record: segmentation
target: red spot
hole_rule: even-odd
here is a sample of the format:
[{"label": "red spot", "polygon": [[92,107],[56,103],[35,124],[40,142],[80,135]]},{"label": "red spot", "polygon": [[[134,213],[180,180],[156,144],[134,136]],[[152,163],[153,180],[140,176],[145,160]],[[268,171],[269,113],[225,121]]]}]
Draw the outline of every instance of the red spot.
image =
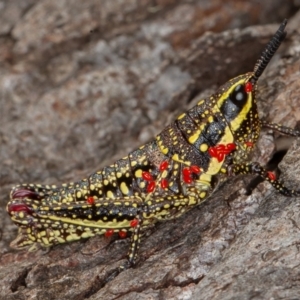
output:
[{"label": "red spot", "polygon": [[245,144],[247,147],[253,147],[254,143],[249,141],[246,141]]},{"label": "red spot", "polygon": [[120,238],[126,238],[127,236],[127,232],[125,231],[120,230],[119,233],[118,232]]},{"label": "red spot", "polygon": [[13,203],[8,206],[7,210],[9,213],[14,212],[25,212],[29,214],[31,214],[32,213],[32,209],[28,206],[26,204],[20,203]]},{"label": "red spot", "polygon": [[234,143],[229,143],[225,146],[227,147],[225,148],[231,152],[236,149],[236,144]]},{"label": "red spot", "polygon": [[217,152],[224,151],[225,149],[225,145],[221,144],[218,145],[213,148],[215,148]]},{"label": "red spot", "polygon": [[34,199],[38,200],[41,199],[41,198],[38,193],[35,192],[25,188],[20,188],[12,193],[12,199],[16,199],[25,198]]},{"label": "red spot", "polygon": [[105,233],[105,237],[109,237],[113,235],[114,234],[114,230],[112,229],[107,229]]},{"label": "red spot", "polygon": [[161,180],[161,187],[162,189],[166,189],[167,188],[169,184],[167,178],[166,180],[165,178]]},{"label": "red spot", "polygon": [[216,158],[220,163],[223,159],[224,161],[225,155],[229,154],[236,149],[236,144],[232,143],[228,143],[227,145],[221,144],[218,145],[214,147],[210,147],[208,150],[208,152],[210,156]]},{"label": "red spot", "polygon": [[93,205],[94,203],[94,197],[91,196],[87,198],[87,203]]},{"label": "red spot", "polygon": [[163,161],[160,165],[159,169],[161,170],[159,171],[163,171],[167,169],[169,164],[168,161]]},{"label": "red spot", "polygon": [[190,168],[190,170],[192,173],[199,174],[201,171],[199,167],[195,165],[192,165]]},{"label": "red spot", "polygon": [[182,172],[183,176],[183,180],[184,182],[189,184],[190,183],[192,182],[191,173],[191,172],[190,168],[186,167],[184,168],[183,168]]},{"label": "red spot", "polygon": [[247,82],[245,85],[245,89],[246,93],[248,93],[252,92],[253,88],[253,86],[251,82]]},{"label": "red spot", "polygon": [[189,176],[190,177],[184,176],[183,177],[183,181],[188,184],[190,184],[192,182],[192,178]]},{"label": "red spot", "polygon": [[269,171],[267,172],[268,176],[269,179],[274,181],[275,179],[276,181],[276,176],[273,172]]},{"label": "red spot", "polygon": [[210,147],[208,150],[209,155],[212,157],[216,157],[217,156],[217,152],[215,148],[214,147]]},{"label": "red spot", "polygon": [[155,188],[155,183],[156,182],[153,181],[149,182],[149,183],[147,187],[147,192],[149,193],[153,192],[153,191]]},{"label": "red spot", "polygon": [[190,177],[191,173],[191,172],[190,168],[186,167],[184,168],[183,168],[182,172],[184,177]]},{"label": "red spot", "polygon": [[224,158],[225,157],[224,153],[220,152],[218,153],[216,159],[217,157],[218,162],[221,162]]},{"label": "red spot", "polygon": [[130,227],[136,227],[137,226],[139,222],[138,219],[133,219],[130,223]]},{"label": "red spot", "polygon": [[218,161],[221,161],[224,157],[225,146],[221,144],[219,145],[214,147],[210,147],[208,150],[209,154],[213,157],[217,158]]},{"label": "red spot", "polygon": [[152,181],[153,179],[152,175],[148,172],[147,171],[143,171],[142,174],[142,178],[147,181]]}]

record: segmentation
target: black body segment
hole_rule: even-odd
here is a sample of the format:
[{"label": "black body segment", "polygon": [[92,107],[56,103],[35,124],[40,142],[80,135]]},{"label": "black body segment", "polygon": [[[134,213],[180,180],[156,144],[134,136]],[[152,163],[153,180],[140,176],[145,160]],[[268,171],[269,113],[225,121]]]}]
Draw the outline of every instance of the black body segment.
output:
[{"label": "black body segment", "polygon": [[274,175],[256,163],[249,161],[249,155],[256,143],[262,127],[267,127],[288,135],[300,137],[300,132],[280,125],[261,121],[258,116],[256,97],[257,81],[263,71],[285,36],[285,19],[259,59],[253,71],[232,79],[218,89],[216,93],[205,99],[201,99],[196,106],[181,115],[150,142],[142,146],[123,158],[82,180],[74,183],[64,184],[60,187],[34,184],[25,184],[14,187],[11,193],[7,208],[13,222],[19,226],[19,234],[11,246],[19,248],[38,245],[49,246],[90,237],[100,233],[108,237],[117,232],[122,238],[131,231],[131,244],[128,254],[128,261],[111,274],[110,279],[135,263],[140,241],[141,231],[156,222],[175,218],[204,201],[215,191],[219,184],[230,175],[247,174],[257,174],[271,183],[277,191],[287,196],[300,196],[300,191],[290,190],[277,180]]}]

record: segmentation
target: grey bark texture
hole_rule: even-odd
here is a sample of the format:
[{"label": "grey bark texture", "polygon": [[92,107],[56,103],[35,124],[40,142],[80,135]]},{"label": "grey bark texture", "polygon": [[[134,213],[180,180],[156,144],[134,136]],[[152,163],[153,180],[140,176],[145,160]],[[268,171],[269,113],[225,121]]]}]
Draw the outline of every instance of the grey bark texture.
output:
[{"label": "grey bark texture", "polygon": [[[289,18],[288,36],[259,82],[259,100],[260,116],[269,121],[295,127],[300,119],[300,15],[295,1],[209,1],[133,0],[107,1],[16,0],[2,2],[0,9],[0,189],[0,299],[184,299],[300,299],[300,198],[287,198],[276,193],[268,183],[261,183],[247,196],[247,188],[252,176],[231,178],[210,200],[174,221],[158,224],[143,237],[136,267],[125,271],[105,285],[106,275],[125,260],[129,241],[113,242],[100,236],[35,252],[14,251],[8,246],[16,235],[16,229],[5,210],[10,188],[19,183],[58,184],[83,178],[100,168],[127,154],[159,133],[170,121],[231,78],[252,70],[255,62],[267,42],[284,18]],[[300,167],[300,138],[293,141],[291,147],[279,166],[282,172],[280,177],[290,187],[299,189]],[[253,160],[265,165],[274,151],[288,148],[286,140],[277,140],[272,131],[264,131],[253,155]]]}]

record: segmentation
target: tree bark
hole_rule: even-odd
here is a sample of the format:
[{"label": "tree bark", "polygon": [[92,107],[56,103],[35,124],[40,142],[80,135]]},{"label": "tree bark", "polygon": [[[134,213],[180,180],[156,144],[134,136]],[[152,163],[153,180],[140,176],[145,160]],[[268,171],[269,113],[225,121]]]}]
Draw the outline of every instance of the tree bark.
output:
[{"label": "tree bark", "polygon": [[[7,1],[0,14],[0,79],[1,101],[0,139],[1,147],[0,176],[0,299],[266,299],[298,299],[300,294],[299,249],[300,215],[299,199],[281,196],[267,183],[260,183],[250,195],[246,195],[248,184],[253,183],[252,176],[231,178],[205,203],[173,221],[158,224],[143,236],[137,266],[125,271],[109,283],[105,283],[108,274],[125,260],[129,244],[127,240],[119,243],[100,236],[35,252],[14,251],[8,246],[16,235],[16,229],[5,210],[11,186],[22,183],[58,184],[78,180],[123,156],[151,139],[171,121],[202,98],[210,95],[220,85],[235,76],[251,71],[261,52],[284,18],[290,17],[287,27],[288,36],[259,82],[258,98],[260,118],[294,127],[300,119],[300,82],[299,77],[300,15],[292,1],[266,1],[262,4],[252,1],[215,1],[204,5],[204,1],[70,1],[50,0],[40,1],[26,0],[21,6],[18,1]],[[299,189],[300,159],[300,139],[292,141],[292,146],[280,165],[281,175],[287,186]],[[264,131],[253,155],[253,160],[265,165],[275,151],[282,153],[290,146],[290,140],[277,139],[270,131]]]}]

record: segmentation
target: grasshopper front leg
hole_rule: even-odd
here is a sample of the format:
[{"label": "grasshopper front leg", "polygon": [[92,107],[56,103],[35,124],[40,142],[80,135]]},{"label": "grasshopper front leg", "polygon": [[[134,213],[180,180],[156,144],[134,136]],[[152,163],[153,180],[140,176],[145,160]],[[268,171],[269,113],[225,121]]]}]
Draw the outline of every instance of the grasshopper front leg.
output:
[{"label": "grasshopper front leg", "polygon": [[237,175],[240,174],[253,174],[258,175],[271,184],[277,191],[283,195],[290,197],[294,197],[300,196],[300,190],[293,190],[289,189],[281,182],[277,180],[275,174],[272,172],[268,171],[258,163],[256,162],[250,162],[252,163],[244,164],[236,164],[231,166],[229,172],[229,173]]}]

